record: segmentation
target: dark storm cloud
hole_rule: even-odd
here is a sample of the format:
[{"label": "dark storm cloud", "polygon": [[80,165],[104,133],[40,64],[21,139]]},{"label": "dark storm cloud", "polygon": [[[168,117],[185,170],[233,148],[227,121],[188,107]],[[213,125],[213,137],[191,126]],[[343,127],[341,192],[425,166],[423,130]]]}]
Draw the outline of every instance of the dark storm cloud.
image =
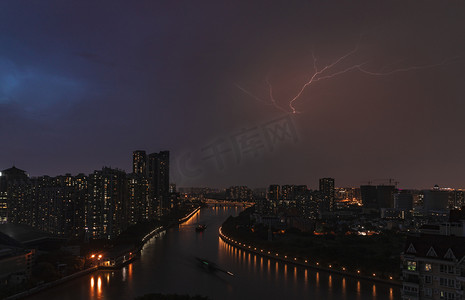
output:
[{"label": "dark storm cloud", "polygon": [[[339,185],[357,185],[368,179],[395,177],[403,186],[422,187],[435,184],[463,186],[464,147],[463,56],[465,48],[465,8],[461,2],[410,2],[402,1],[364,2],[268,1],[195,1],[84,2],[80,1],[3,1],[0,6],[0,137],[3,142],[0,151],[0,164],[5,168],[14,163],[33,175],[90,172],[105,164],[129,170],[132,150],[141,148],[149,151],[172,150],[174,167],[180,158],[190,153],[189,168],[201,168],[203,173],[185,177],[173,168],[178,184],[222,186],[233,184],[264,186],[271,183],[300,183],[314,186],[318,177],[333,176]],[[367,71],[381,73],[414,66],[433,66],[384,76],[374,76],[354,70],[310,86],[294,104],[301,113],[292,116],[299,133],[299,142],[285,143],[273,151],[263,151],[257,156],[246,154],[238,164],[234,157],[227,157],[224,170],[202,159],[201,149],[219,139],[229,139],[239,132],[261,126],[290,112],[289,102],[313,73],[312,51],[320,68],[359,46],[358,50],[337,68],[342,69],[361,63]],[[266,78],[271,82],[278,109],[270,101]]]},{"label": "dark storm cloud", "polygon": [[89,60],[89,61],[97,64],[101,64],[108,67],[114,67],[116,64],[112,62],[107,60],[103,57],[99,55],[93,53],[85,52],[81,52],[79,53],[75,53],[75,55],[84,59]]}]

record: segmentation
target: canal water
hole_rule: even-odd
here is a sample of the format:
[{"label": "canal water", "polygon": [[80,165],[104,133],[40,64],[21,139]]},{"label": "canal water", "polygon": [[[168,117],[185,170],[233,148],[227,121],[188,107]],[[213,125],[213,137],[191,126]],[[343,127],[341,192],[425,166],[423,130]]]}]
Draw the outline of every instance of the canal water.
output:
[{"label": "canal water", "polygon": [[[223,242],[218,236],[218,230],[224,220],[231,215],[236,216],[242,209],[237,207],[212,207],[201,209],[188,221],[178,227],[170,229],[160,237],[153,238],[144,246],[140,258],[119,270],[109,271],[99,271],[76,279],[29,297],[28,299],[58,299],[62,300],[99,299],[126,299],[130,300],[147,293],[171,293],[209,296],[213,300],[232,299],[325,299],[344,300],[387,299],[391,300],[400,298],[400,289],[397,287],[314,270],[268,259],[239,250]],[[216,263],[221,268],[234,274],[234,277],[222,272],[213,272],[201,264],[195,257],[203,258]],[[204,232],[196,232],[195,228],[198,223],[208,225]]]}]

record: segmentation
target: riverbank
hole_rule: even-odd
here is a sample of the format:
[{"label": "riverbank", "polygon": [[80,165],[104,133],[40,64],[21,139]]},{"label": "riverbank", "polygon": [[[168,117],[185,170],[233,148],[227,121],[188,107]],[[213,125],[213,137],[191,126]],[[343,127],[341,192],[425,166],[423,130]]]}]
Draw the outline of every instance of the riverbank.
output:
[{"label": "riverbank", "polygon": [[17,294],[8,297],[3,300],[12,300],[21,299],[39,292],[56,286],[76,278],[92,273],[98,270],[98,266],[94,266],[96,267],[89,268],[64,277],[57,280],[46,283],[42,285],[37,286],[33,288]]},{"label": "riverbank", "polygon": [[370,274],[364,274],[359,271],[352,272],[344,267],[339,269],[332,266],[333,265],[324,266],[318,262],[309,259],[295,257],[273,252],[266,249],[261,249],[255,245],[243,243],[242,241],[236,240],[224,234],[220,226],[219,233],[220,238],[226,243],[232,246],[257,255],[283,262],[307,268],[340,274],[345,276],[349,276],[361,279],[385,283],[386,284],[398,286],[402,286],[402,282],[394,279],[392,277],[388,279],[381,278],[374,273]]},{"label": "riverbank", "polygon": [[199,206],[185,215],[174,218],[174,220],[166,222],[166,224],[155,228],[143,236],[137,244],[136,248],[121,254],[122,257],[127,256],[131,258],[122,261],[122,263],[110,268],[104,265],[94,266],[78,272],[69,275],[56,280],[45,283],[19,293],[4,298],[4,300],[14,300],[21,299],[62,284],[72,280],[96,272],[94,271],[109,269],[118,269],[138,258],[143,247],[152,237],[160,235],[161,234],[173,226],[181,224],[190,220],[201,208],[201,206]]},{"label": "riverbank", "polygon": [[299,264],[303,266],[342,274],[353,277],[385,282],[391,284],[400,285],[400,260],[399,255],[404,243],[403,236],[392,232],[385,232],[372,236],[363,236],[340,234],[315,235],[311,232],[302,232],[296,228],[279,229],[255,223],[253,218],[254,208],[250,208],[245,210],[236,217],[230,217],[223,222],[220,233],[224,241],[236,247],[262,255],[291,263]]}]

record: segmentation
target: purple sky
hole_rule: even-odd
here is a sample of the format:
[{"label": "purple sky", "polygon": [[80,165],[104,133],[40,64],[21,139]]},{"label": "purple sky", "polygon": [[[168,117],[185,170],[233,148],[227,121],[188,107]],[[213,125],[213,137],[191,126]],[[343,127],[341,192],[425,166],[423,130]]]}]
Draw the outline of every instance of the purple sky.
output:
[{"label": "purple sky", "polygon": [[[133,149],[144,149],[150,152],[171,150],[172,180],[180,186],[215,186],[246,185],[257,187],[272,184],[305,184],[315,188],[319,177],[336,177],[336,186],[357,186],[373,179],[394,178],[404,187],[424,188],[434,186],[465,187],[465,109],[465,3],[461,1],[368,1],[362,2],[280,1],[12,1],[0,1],[0,170],[15,165],[33,175],[91,172],[105,165],[130,170]],[[313,56],[320,70],[351,52],[348,56],[321,74],[321,78],[308,86],[293,104],[298,113],[293,115],[289,104],[315,72]],[[271,100],[268,82],[272,85],[273,96]]]}]

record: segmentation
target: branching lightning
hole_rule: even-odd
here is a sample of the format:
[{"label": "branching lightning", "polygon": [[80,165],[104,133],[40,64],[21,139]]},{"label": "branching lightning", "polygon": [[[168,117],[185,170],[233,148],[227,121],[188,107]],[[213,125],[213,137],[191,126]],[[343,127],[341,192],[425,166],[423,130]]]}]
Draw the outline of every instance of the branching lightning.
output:
[{"label": "branching lightning", "polygon": [[[313,64],[313,74],[307,82],[303,84],[295,96],[288,101],[289,110],[293,113],[299,113],[294,105],[296,101],[300,99],[306,90],[313,84],[319,81],[331,79],[339,75],[341,75],[351,71],[358,71],[371,76],[389,76],[398,73],[433,68],[441,66],[453,60],[457,59],[457,57],[445,60],[439,63],[419,66],[413,66],[394,69],[387,72],[377,72],[371,71],[366,68],[367,62],[353,64],[341,70],[340,67],[344,61],[357,52],[359,47],[357,45],[354,49],[321,68],[318,67],[317,63],[317,59],[312,52]],[[237,84],[235,85],[242,91],[258,101],[271,105],[280,110],[289,113],[289,111],[280,106],[274,97],[273,92],[273,88],[268,75],[265,80],[268,87],[269,101],[264,101]]]},{"label": "branching lightning", "polygon": [[288,111],[277,104],[274,100],[272,92],[272,88],[270,84],[269,88],[270,86],[270,95],[271,101],[266,101],[253,94],[249,91],[244,88],[238,84],[236,82],[235,86],[240,90],[251,97],[252,98],[257,101],[266,104],[264,105],[269,105],[273,106],[277,109],[286,113],[288,113]]},{"label": "branching lightning", "polygon": [[[314,73],[313,75],[308,82],[304,84],[296,96],[290,100],[289,105],[292,111],[292,113],[297,113],[297,111],[293,105],[294,102],[302,95],[306,88],[312,84],[314,82],[318,81],[322,79],[323,78],[318,76],[322,75],[325,71],[329,70],[354,53],[358,50],[358,45],[357,47],[345,55],[339,58],[331,64],[327,65],[320,70],[318,70],[316,57],[315,57],[314,53],[312,53],[314,69]],[[328,75],[329,77],[328,78],[336,76],[337,75],[333,74],[332,75]],[[350,71],[349,70],[342,72],[344,73],[348,71]]]},{"label": "branching lightning", "polygon": [[401,72],[405,72],[419,70],[433,68],[442,66],[450,62],[459,58],[460,57],[454,57],[450,59],[447,59],[439,63],[435,64],[420,66],[413,66],[404,68],[400,68],[392,70],[388,72],[374,72],[363,69],[361,66],[357,68],[360,71],[369,75],[374,76],[385,76],[390,75]]}]

